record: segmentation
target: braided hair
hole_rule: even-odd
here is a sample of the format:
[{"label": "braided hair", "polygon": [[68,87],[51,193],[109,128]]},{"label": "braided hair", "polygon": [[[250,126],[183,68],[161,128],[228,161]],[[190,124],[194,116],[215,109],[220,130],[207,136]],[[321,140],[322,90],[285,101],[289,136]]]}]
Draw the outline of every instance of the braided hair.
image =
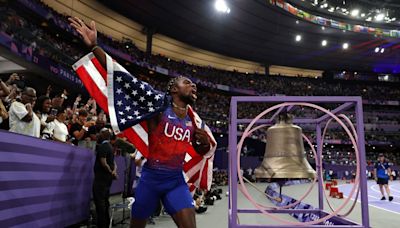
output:
[{"label": "braided hair", "polygon": [[185,78],[182,76],[177,76],[179,77],[174,77],[170,79],[167,85],[167,94],[170,95],[171,95],[171,91],[172,89],[180,79]]}]

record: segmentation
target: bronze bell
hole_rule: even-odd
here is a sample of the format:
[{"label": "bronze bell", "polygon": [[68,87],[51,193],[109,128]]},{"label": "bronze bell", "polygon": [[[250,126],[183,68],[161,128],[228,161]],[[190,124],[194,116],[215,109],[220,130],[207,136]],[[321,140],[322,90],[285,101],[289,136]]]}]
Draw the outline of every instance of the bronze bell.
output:
[{"label": "bronze bell", "polygon": [[278,116],[277,123],[269,128],[267,131],[267,140],[266,149],[263,162],[259,167],[255,169],[255,174],[256,178],[315,178],[316,173],[307,161],[304,148],[302,134],[302,129],[298,126],[293,124],[293,116],[284,112]]}]

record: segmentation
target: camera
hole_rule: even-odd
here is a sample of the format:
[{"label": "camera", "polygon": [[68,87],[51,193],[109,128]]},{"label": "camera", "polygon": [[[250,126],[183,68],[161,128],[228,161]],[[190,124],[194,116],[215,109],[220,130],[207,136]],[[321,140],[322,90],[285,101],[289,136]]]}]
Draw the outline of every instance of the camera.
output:
[{"label": "camera", "polygon": [[58,110],[53,108],[52,107],[50,114],[51,115],[56,116],[58,114]]}]

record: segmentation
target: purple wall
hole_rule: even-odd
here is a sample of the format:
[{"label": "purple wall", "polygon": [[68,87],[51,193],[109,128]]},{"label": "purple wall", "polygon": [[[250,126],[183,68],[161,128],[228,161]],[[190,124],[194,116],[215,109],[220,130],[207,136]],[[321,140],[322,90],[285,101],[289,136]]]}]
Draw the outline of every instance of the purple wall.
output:
[{"label": "purple wall", "polygon": [[[117,169],[118,179],[113,181],[112,185],[110,189],[110,193],[111,195],[114,194],[122,193],[124,189],[124,185],[125,171],[127,166],[127,162],[130,162],[134,167],[134,163],[133,160],[131,160],[125,161],[125,158],[122,156],[115,156],[115,158],[114,158],[117,165]],[[128,185],[130,189],[132,185],[131,181]],[[136,168],[131,166],[130,168]]]},{"label": "purple wall", "polygon": [[94,153],[88,150],[64,144],[11,133],[4,131],[0,131],[0,221],[1,227],[10,227],[14,226],[23,227],[63,227],[77,223],[89,217],[90,198],[92,186]]},{"label": "purple wall", "polygon": [[[228,157],[229,155],[226,151],[226,149],[222,150],[219,150],[217,149],[214,162],[214,167],[218,167],[220,169],[228,169]],[[253,169],[257,167],[261,164],[262,160],[261,162],[258,157],[254,157],[250,156],[248,157],[241,157],[241,167],[244,169],[248,169],[249,167]]]}]

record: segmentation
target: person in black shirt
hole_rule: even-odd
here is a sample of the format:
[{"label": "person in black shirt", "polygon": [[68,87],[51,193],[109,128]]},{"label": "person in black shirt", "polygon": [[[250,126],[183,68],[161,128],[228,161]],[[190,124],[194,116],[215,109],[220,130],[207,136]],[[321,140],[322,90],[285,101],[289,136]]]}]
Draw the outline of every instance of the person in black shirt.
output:
[{"label": "person in black shirt", "polygon": [[82,109],[79,112],[77,120],[77,122],[71,125],[70,130],[70,135],[75,139],[71,140],[74,145],[78,145],[78,142],[87,138],[90,137],[89,128],[89,127],[94,126],[95,123],[92,121],[87,121],[88,113],[86,110]]},{"label": "person in black shirt", "polygon": [[112,145],[110,144],[111,132],[109,128],[103,128],[100,132],[98,136],[98,143],[96,147],[96,159],[94,169],[95,177],[93,187],[93,193],[94,203],[96,208],[97,218],[97,227],[101,228],[104,227],[109,227],[110,220],[109,209],[109,194],[112,180],[117,178],[117,172],[116,174],[117,167],[115,163]]}]

